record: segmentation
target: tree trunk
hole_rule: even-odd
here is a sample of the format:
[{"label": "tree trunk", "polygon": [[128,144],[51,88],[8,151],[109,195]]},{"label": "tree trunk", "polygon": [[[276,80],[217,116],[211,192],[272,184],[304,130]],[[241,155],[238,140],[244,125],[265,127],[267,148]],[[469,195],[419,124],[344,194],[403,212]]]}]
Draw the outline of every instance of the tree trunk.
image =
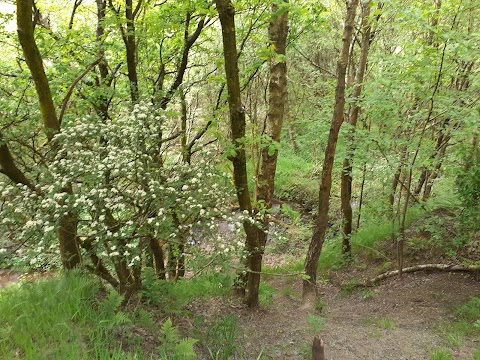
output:
[{"label": "tree trunk", "polygon": [[[284,58],[279,62],[272,58],[272,64],[270,70],[269,93],[269,105],[266,124],[265,133],[270,139],[272,144],[261,149],[257,188],[257,200],[267,212],[271,207],[274,191],[274,184],[277,162],[278,150],[270,147],[280,142],[281,131],[285,114],[285,104],[287,89],[287,66]],[[263,227],[258,230],[258,236],[260,247],[252,256],[250,261],[251,269],[256,271],[249,274],[247,286],[247,304],[254,306],[258,305],[258,288],[260,281],[260,275],[264,248],[267,238],[267,234],[269,227],[268,215],[263,217]],[[270,23],[268,32],[270,41],[274,45],[276,54],[286,56],[286,43],[288,31],[288,13],[286,12],[279,16],[274,15],[278,11],[279,5],[273,4],[271,10],[273,15]]]},{"label": "tree trunk", "polygon": [[51,140],[55,134],[59,132],[60,128],[48,80],[45,73],[41,55],[34,38],[32,17],[33,0],[17,0],[17,30],[20,43],[24,54],[25,60],[33,78],[39,102],[40,109],[43,121],[44,127],[48,140]]},{"label": "tree trunk", "polygon": [[[245,110],[242,104],[241,99],[236,43],[235,22],[234,23],[235,10],[230,0],[215,0],[221,24],[228,95],[228,99],[232,141],[235,148],[235,155],[230,158],[233,164],[234,172],[234,182],[240,209],[243,212],[247,212],[252,215],[252,208],[250,196],[248,188],[245,147],[242,141],[245,137]],[[246,250],[248,254],[247,265],[248,269],[252,271],[258,270],[251,265],[258,263],[257,259],[259,251],[261,247],[256,227],[248,221],[244,221],[243,224],[246,235]],[[249,272],[247,281],[249,284],[248,305],[253,307],[258,305],[258,300],[259,278],[250,276],[253,272]]]},{"label": "tree trunk", "polygon": [[2,132],[0,130],[0,172],[8,177],[13,183],[26,185],[30,189],[35,191],[35,187],[32,183],[25,175],[16,165],[13,157],[6,142],[5,141]]},{"label": "tree trunk", "polygon": [[339,131],[344,119],[346,76],[346,72],[349,59],[349,50],[352,39],[356,10],[358,4],[358,0],[352,0],[347,5],[347,12],[343,35],[343,43],[341,53],[337,65],[337,80],[334,110],[326,149],[321,178],[321,182],[319,192],[318,215],[316,220],[312,238],[309,247],[304,266],[305,274],[309,277],[303,281],[303,298],[306,303],[311,303],[316,295],[316,282],[318,262],[321,252],[328,224],[328,218],[329,204],[332,180],[332,172]]},{"label": "tree trunk", "polygon": [[131,99],[133,103],[137,103],[139,99],[138,79],[137,70],[137,50],[136,46],[135,23],[135,16],[133,8],[132,0],[126,0],[126,7],[125,11],[126,21],[126,32],[123,38],[125,43],[127,63],[128,75],[130,85],[130,89]]},{"label": "tree trunk", "polygon": [[[58,120],[48,80],[45,73],[41,55],[34,38],[32,16],[33,1],[29,0],[17,0],[17,30],[20,43],[28,66],[34,81],[45,131],[48,140],[50,141],[56,133],[60,132],[60,124]],[[57,232],[63,266],[67,269],[72,269],[81,263],[81,257],[77,240],[76,231],[77,217],[72,213],[68,213],[59,220],[59,228]],[[71,187],[67,186],[67,192],[71,193]],[[57,150],[56,147],[52,147],[53,151]]]},{"label": "tree trunk", "polygon": [[159,279],[165,280],[166,276],[166,272],[165,268],[164,259],[163,249],[161,245],[159,244],[158,240],[153,237],[149,239],[149,247],[152,255],[155,268],[155,272]]},{"label": "tree trunk", "polygon": [[353,213],[351,204],[352,194],[352,160],[355,150],[355,142],[354,144],[355,131],[360,109],[358,102],[361,94],[364,77],[367,66],[367,62],[371,39],[371,26],[369,18],[370,12],[370,8],[369,3],[362,5],[362,21],[361,23],[362,31],[361,52],[354,83],[354,88],[352,97],[354,102],[349,112],[349,120],[350,128],[347,137],[348,149],[343,164],[343,170],[341,174],[341,208],[343,216],[343,234],[342,253],[345,259],[351,259],[351,246],[350,241],[352,233]]}]

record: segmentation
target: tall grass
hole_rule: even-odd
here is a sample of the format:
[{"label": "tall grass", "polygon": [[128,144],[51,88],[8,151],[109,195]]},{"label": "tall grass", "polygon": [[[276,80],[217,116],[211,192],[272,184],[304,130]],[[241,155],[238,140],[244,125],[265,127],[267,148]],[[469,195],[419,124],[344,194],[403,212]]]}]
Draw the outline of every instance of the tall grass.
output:
[{"label": "tall grass", "polygon": [[35,360],[48,359],[141,359],[141,355],[126,354],[117,346],[112,345],[115,335],[114,328],[128,321],[126,315],[116,311],[122,299],[118,294],[110,295],[102,302],[96,300],[99,287],[98,282],[88,277],[77,274],[70,274],[63,277],[11,286],[0,291],[0,358],[5,360],[22,358]]}]

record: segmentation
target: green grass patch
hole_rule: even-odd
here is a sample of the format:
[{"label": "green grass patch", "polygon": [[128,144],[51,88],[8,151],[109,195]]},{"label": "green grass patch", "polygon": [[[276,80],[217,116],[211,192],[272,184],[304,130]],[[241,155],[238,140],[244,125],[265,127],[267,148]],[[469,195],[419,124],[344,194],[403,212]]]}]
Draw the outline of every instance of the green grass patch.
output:
[{"label": "green grass patch", "polygon": [[0,318],[2,322],[0,329],[0,358],[5,359],[23,358],[28,359],[115,359],[142,358],[140,350],[133,358],[133,353],[123,352],[120,346],[115,345],[115,335],[117,330],[123,326],[130,324],[130,320],[127,315],[118,309],[123,298],[113,291],[103,300],[96,299],[99,288],[98,282],[88,277],[77,274],[69,274],[63,277],[11,286],[0,291]]},{"label": "green grass patch", "polygon": [[153,269],[147,268],[143,274],[143,281],[142,296],[148,300],[150,304],[159,306],[165,314],[170,315],[184,313],[184,307],[194,299],[199,299],[217,296],[223,296],[229,293],[232,287],[233,282],[233,278],[230,274],[222,273],[208,273],[202,276],[191,279],[180,279],[175,282],[163,280],[159,280],[155,274]]},{"label": "green grass patch", "polygon": [[315,174],[313,161],[304,156],[297,154],[290,150],[283,150],[279,152],[275,182],[275,194],[281,198],[297,201],[310,207],[315,206],[318,199],[319,179],[318,174]]},{"label": "green grass patch", "polygon": [[[379,243],[391,237],[393,231],[398,232],[398,225],[393,228],[392,222],[388,220],[379,220],[376,222],[370,221],[370,224],[360,228],[357,232],[352,235],[352,249],[353,254],[362,254],[372,258],[381,258],[387,260],[386,256],[377,250]],[[339,269],[345,265],[341,252],[341,237],[326,241],[323,247],[319,262],[318,269],[320,270]],[[418,207],[413,207],[408,210],[406,221],[407,226],[425,214],[425,211]]]},{"label": "green grass patch", "polygon": [[436,349],[430,354],[429,359],[430,360],[451,360],[453,359],[452,355],[449,351],[441,349]]},{"label": "green grass patch", "polygon": [[444,336],[447,343],[453,347],[458,347],[463,344],[465,337],[472,336],[476,336],[480,335],[480,297],[471,297],[465,304],[455,309],[455,312],[458,317],[458,320],[450,323],[446,323],[440,326],[440,329]]},{"label": "green grass patch", "polygon": [[209,355],[212,360],[228,359],[234,356],[239,347],[235,342],[238,332],[237,320],[236,315],[229,315],[216,321],[212,324],[208,324],[208,329],[204,338],[201,342],[203,346],[207,349]]},{"label": "green grass patch", "polygon": [[313,332],[317,333],[321,332],[324,328],[324,325],[326,320],[324,317],[316,316],[318,315],[309,314],[307,318],[307,322],[309,329]]},{"label": "green grass patch", "polygon": [[395,322],[387,318],[381,317],[370,317],[363,319],[362,322],[364,325],[377,327],[378,328],[388,330],[393,330],[397,327],[396,326]]},{"label": "green grass patch", "polygon": [[276,290],[275,288],[271,286],[264,282],[263,281],[260,285],[259,292],[259,302],[261,306],[271,306],[273,303],[273,295],[275,294]]}]

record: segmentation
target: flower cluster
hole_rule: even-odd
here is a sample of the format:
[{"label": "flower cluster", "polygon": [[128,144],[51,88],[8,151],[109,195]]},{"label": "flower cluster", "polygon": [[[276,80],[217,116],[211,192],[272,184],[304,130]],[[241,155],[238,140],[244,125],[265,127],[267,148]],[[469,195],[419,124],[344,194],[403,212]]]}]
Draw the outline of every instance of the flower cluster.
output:
[{"label": "flower cluster", "polygon": [[131,111],[126,111],[113,120],[104,123],[95,117],[82,118],[71,124],[52,139],[57,150],[49,159],[48,166],[38,170],[39,184],[35,192],[24,186],[2,185],[0,192],[4,205],[1,210],[2,227],[18,239],[30,239],[31,244],[41,244],[33,247],[39,255],[56,243],[55,234],[62,216],[73,215],[77,220],[78,239],[89,244],[89,249],[101,258],[116,261],[122,260],[132,266],[140,261],[142,245],[146,239],[154,238],[171,242],[192,238],[200,231],[205,235],[216,231],[219,216],[226,212],[227,198],[231,196],[231,184],[224,174],[219,172],[212,155],[205,151],[197,152],[191,164],[181,163],[181,150],[174,140],[165,142],[164,137],[170,136],[172,131],[168,126],[162,111],[149,105],[139,104]]}]

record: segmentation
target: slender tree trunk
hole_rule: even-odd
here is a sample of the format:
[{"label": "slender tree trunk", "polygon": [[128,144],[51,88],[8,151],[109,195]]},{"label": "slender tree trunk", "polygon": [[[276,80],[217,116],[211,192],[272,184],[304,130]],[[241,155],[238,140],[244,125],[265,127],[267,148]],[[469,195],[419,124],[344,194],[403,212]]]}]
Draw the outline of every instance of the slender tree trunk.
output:
[{"label": "slender tree trunk", "polygon": [[362,177],[361,186],[359,199],[358,212],[356,226],[356,231],[358,231],[360,224],[361,217],[363,204],[364,192],[365,185],[366,179],[366,163],[363,164]]},{"label": "slender tree trunk", "polygon": [[51,140],[55,134],[59,132],[60,128],[48,80],[45,73],[41,55],[34,38],[33,28],[33,0],[17,0],[17,31],[19,40],[24,54],[25,60],[32,75],[34,82],[38,99],[44,127],[48,140]]},{"label": "slender tree trunk", "polygon": [[149,239],[149,245],[153,260],[155,268],[155,271],[157,275],[160,279],[165,280],[166,270],[165,272],[164,256],[162,247],[159,243],[158,240],[153,237]]},{"label": "slender tree trunk", "polygon": [[318,215],[315,224],[313,234],[305,261],[305,274],[309,277],[303,281],[303,298],[306,303],[311,303],[316,295],[316,283],[318,262],[328,226],[328,214],[330,202],[330,196],[332,180],[332,172],[339,131],[344,119],[346,75],[349,57],[349,49],[353,34],[356,10],[358,4],[358,0],[353,0],[347,3],[347,12],[343,35],[343,43],[341,53],[337,65],[337,82],[335,96],[335,104],[325,156],[323,165],[319,195]]},{"label": "slender tree trunk", "polygon": [[126,15],[126,32],[124,36],[124,40],[126,51],[127,64],[129,83],[130,81],[130,89],[131,99],[133,103],[137,103],[139,99],[138,79],[137,70],[137,48],[136,44],[135,23],[135,16],[133,7],[132,0],[126,0],[125,17]]},{"label": "slender tree trunk", "polygon": [[352,172],[352,160],[355,150],[355,129],[357,124],[360,108],[358,102],[361,94],[364,77],[367,66],[367,61],[371,40],[371,26],[369,18],[370,12],[370,7],[369,2],[362,6],[362,20],[361,25],[362,29],[361,52],[354,83],[353,98],[354,102],[349,112],[349,122],[350,126],[347,138],[348,147],[346,156],[343,162],[343,170],[341,174],[341,208],[343,216],[343,234],[342,253],[345,259],[351,259],[351,246],[350,241],[352,233],[353,213],[351,204],[352,194],[352,183],[353,179]]}]

